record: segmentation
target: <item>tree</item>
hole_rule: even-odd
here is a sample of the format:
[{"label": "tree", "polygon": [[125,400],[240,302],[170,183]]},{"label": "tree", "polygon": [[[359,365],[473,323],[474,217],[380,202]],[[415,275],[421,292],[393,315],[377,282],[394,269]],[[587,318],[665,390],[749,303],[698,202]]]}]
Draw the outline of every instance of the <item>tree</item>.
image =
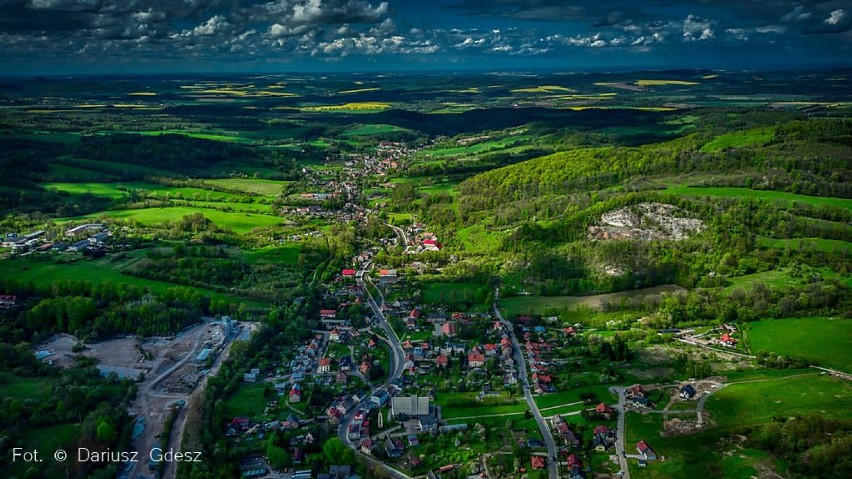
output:
[{"label": "tree", "polygon": [[340,439],[335,437],[328,440],[323,446],[323,452],[326,458],[328,464],[354,464],[354,455],[352,450],[346,447]]}]

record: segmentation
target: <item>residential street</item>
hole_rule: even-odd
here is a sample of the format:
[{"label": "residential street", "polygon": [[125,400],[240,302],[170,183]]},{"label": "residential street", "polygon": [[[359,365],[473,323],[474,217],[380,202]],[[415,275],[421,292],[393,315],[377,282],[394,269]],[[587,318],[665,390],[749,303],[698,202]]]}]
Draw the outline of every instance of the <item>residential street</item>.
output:
[{"label": "residential street", "polygon": [[507,329],[511,335],[516,363],[519,369],[519,377],[521,381],[524,393],[524,396],[530,410],[538,425],[548,450],[548,474],[550,479],[558,479],[559,477],[557,458],[558,451],[550,429],[540,412],[531,394],[530,389],[525,359],[522,353],[517,339],[514,333],[513,325],[504,319],[497,306],[496,302],[499,295],[499,289],[495,289],[495,302],[493,306],[493,310],[497,318]]}]

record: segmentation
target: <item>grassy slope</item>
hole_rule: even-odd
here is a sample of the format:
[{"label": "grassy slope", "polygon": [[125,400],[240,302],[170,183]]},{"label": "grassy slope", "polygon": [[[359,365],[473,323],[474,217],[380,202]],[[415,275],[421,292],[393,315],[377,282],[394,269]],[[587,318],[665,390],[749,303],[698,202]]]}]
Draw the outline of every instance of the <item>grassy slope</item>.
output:
[{"label": "grassy slope", "polygon": [[769,201],[782,202],[788,204],[794,201],[802,202],[815,206],[827,205],[852,210],[852,199],[810,196],[777,191],[765,190],[757,190],[745,188],[725,187],[692,187],[682,185],[668,188],[663,192],[688,196],[707,196],[763,199]]},{"label": "grassy slope", "polygon": [[749,325],[748,338],[752,352],[763,351],[810,359],[823,366],[852,372],[852,321],[836,318],[814,317],[810,318],[801,318],[758,321]]},{"label": "grassy slope", "polygon": [[236,303],[257,304],[257,301],[247,301],[234,296],[215,292],[201,288],[193,287],[136,277],[122,274],[116,265],[109,263],[106,259],[90,260],[83,260],[67,264],[58,264],[51,262],[33,262],[22,259],[0,261],[0,274],[9,277],[13,276],[17,279],[25,281],[32,281],[36,284],[50,284],[55,281],[68,280],[88,280],[99,283],[109,281],[116,284],[125,283],[146,288],[155,293],[162,293],[171,288],[178,286],[196,291],[213,299],[221,299],[227,302]]},{"label": "grassy slope", "polygon": [[151,208],[128,210],[117,210],[100,212],[79,217],[67,218],[65,220],[74,220],[92,218],[97,218],[103,216],[122,219],[134,220],[144,225],[158,225],[167,222],[180,220],[183,216],[201,213],[218,226],[231,229],[237,233],[246,233],[255,228],[280,224],[282,219],[274,216],[255,213],[232,213],[200,208],[180,207],[165,207],[161,208]]},{"label": "grassy slope", "polygon": [[682,289],[674,285],[664,285],[655,287],[637,290],[588,296],[555,296],[551,297],[541,296],[522,296],[500,299],[500,307],[505,317],[512,317],[522,314],[547,314],[552,312],[584,306],[594,308],[598,307],[603,301],[618,301],[623,298],[655,295],[664,292],[672,292]]}]

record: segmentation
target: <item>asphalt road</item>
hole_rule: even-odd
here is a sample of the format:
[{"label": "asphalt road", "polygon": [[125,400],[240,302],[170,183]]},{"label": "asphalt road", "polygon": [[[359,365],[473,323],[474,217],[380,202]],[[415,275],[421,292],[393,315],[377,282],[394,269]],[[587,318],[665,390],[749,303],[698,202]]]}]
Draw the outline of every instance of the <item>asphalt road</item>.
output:
[{"label": "asphalt road", "polygon": [[[364,275],[371,267],[371,263],[367,262],[356,274],[356,282],[366,292],[367,302],[375,316],[379,321],[379,325],[384,331],[387,337],[387,342],[391,345],[390,370],[384,387],[400,378],[403,372],[404,354],[400,341],[382,313],[378,305],[366,285]],[[382,469],[386,474],[395,479],[412,479],[410,476],[387,465],[366,454],[362,454],[355,443],[348,439],[348,428],[357,410],[369,408],[370,399],[368,396],[343,417],[338,428],[338,438],[349,447],[353,449],[370,463]],[[379,386],[373,392],[383,388]]]},{"label": "asphalt road", "polygon": [[621,478],[629,479],[630,475],[627,458],[625,456],[625,403],[626,399],[624,387],[612,387],[608,390],[619,397],[618,403],[615,409],[618,415],[617,427],[616,454],[618,458],[620,467],[623,473]]},{"label": "asphalt road", "polygon": [[549,457],[548,464],[548,474],[550,479],[559,479],[558,462],[553,458],[557,458],[558,450],[550,430],[544,418],[541,414],[532,396],[528,379],[526,364],[525,360],[519,346],[519,343],[514,333],[513,325],[503,318],[496,304],[496,300],[500,290],[495,290],[495,302],[493,307],[495,314],[498,319],[508,330],[512,340],[515,359],[519,369],[520,377],[525,399],[531,412],[537,423],[547,448]]}]

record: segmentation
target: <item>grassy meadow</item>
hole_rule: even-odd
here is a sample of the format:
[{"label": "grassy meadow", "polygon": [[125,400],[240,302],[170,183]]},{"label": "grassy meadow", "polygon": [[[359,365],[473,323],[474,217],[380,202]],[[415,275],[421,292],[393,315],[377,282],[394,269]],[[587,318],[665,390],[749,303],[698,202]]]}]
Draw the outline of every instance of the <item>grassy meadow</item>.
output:
[{"label": "grassy meadow", "polygon": [[802,357],[813,361],[819,365],[852,373],[852,320],[838,318],[810,317],[758,321],[753,323],[749,323],[746,330],[747,338],[752,354],[761,351],[794,357]]}]

